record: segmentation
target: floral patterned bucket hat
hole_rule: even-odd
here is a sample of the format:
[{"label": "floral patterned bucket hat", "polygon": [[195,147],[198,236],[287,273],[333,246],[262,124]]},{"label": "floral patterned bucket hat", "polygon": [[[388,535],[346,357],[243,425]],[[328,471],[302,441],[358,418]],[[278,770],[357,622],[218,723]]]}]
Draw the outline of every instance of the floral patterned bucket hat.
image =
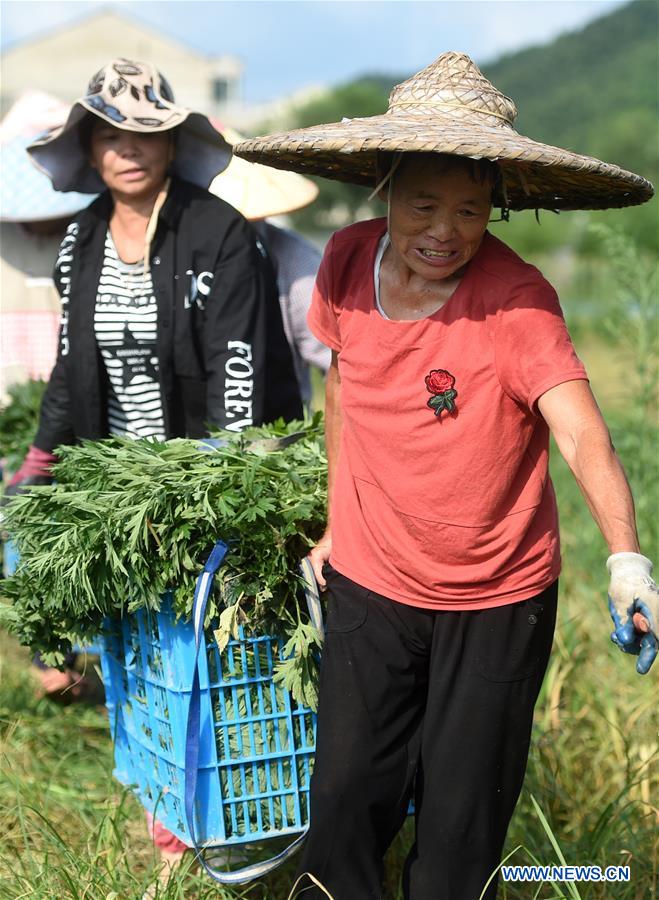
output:
[{"label": "floral patterned bucket hat", "polygon": [[172,165],[172,173],[203,188],[208,188],[213,178],[227,167],[231,158],[231,146],[213,126],[207,116],[175,104],[172,88],[152,64],[118,58],[107,64],[92,77],[85,95],[74,103],[65,125],[54,134],[33,143],[28,150],[37,166],[50,177],[55,190],[66,192],[96,193],[106,188],[96,171],[90,164],[80,138],[80,125],[92,115],[118,128],[138,133],[156,133],[178,128],[176,155]]}]

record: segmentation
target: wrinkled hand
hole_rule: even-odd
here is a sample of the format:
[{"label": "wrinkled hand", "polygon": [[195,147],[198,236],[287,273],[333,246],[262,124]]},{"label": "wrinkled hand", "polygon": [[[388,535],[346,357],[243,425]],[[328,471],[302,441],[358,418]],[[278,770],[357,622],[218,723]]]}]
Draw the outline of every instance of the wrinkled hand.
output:
[{"label": "wrinkled hand", "polygon": [[328,561],[330,556],[332,543],[331,533],[328,529],[323,536],[307,555],[313,568],[316,580],[321,590],[326,590],[326,582],[322,574],[322,570],[324,563]]},{"label": "wrinkled hand", "polygon": [[613,554],[607,561],[607,568],[610,574],[609,595],[609,607],[615,628],[611,635],[611,640],[624,652],[639,656],[636,667],[639,674],[646,674],[651,667],[659,649],[659,589],[651,576],[653,566],[651,561],[640,554],[626,552]]}]

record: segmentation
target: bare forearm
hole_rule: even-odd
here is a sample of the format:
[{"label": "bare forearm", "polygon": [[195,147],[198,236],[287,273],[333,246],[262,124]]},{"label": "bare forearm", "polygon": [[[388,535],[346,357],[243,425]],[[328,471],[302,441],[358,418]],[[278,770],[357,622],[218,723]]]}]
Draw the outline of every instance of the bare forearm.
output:
[{"label": "bare forearm", "polygon": [[611,552],[639,552],[639,546],[635,522],[634,503],[626,476],[612,444],[608,430],[587,382],[574,381],[560,385],[544,394],[538,402],[540,411],[548,424],[559,448],[580,487],[589,508]]},{"label": "bare forearm", "polygon": [[612,554],[625,551],[639,552],[639,545],[635,522],[634,502],[624,470],[607,433],[596,427],[579,434],[572,458],[567,460],[589,508]]}]

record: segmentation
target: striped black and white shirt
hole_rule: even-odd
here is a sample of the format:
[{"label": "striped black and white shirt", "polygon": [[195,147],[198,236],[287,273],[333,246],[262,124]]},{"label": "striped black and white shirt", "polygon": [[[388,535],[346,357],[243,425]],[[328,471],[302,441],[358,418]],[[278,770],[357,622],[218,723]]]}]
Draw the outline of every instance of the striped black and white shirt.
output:
[{"label": "striped black and white shirt", "polygon": [[145,273],[143,261],[129,264],[120,260],[109,230],[106,235],[104,259],[95,307],[95,334],[109,378],[108,410],[110,434],[135,438],[152,437],[165,440],[162,398],[158,374],[158,362],[156,346],[157,306],[150,274]]}]

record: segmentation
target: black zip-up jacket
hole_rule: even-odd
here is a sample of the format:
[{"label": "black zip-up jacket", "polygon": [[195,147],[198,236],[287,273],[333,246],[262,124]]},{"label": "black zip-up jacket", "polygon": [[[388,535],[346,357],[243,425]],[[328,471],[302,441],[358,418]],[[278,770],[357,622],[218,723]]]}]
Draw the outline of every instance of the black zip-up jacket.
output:
[{"label": "black zip-up jacket", "polygon": [[[235,209],[208,192],[180,179],[173,179],[150,250],[150,270],[157,303],[157,350],[166,436],[204,437],[209,425],[237,431],[281,417],[290,420],[303,414],[290,351],[283,330],[274,270],[250,225]],[[47,451],[83,439],[98,439],[109,436],[107,406],[108,379],[94,334],[94,313],[112,201],[108,191],[99,197],[68,226],[55,269],[55,282],[62,298],[62,318],[57,359],[43,400],[35,446]]]}]

